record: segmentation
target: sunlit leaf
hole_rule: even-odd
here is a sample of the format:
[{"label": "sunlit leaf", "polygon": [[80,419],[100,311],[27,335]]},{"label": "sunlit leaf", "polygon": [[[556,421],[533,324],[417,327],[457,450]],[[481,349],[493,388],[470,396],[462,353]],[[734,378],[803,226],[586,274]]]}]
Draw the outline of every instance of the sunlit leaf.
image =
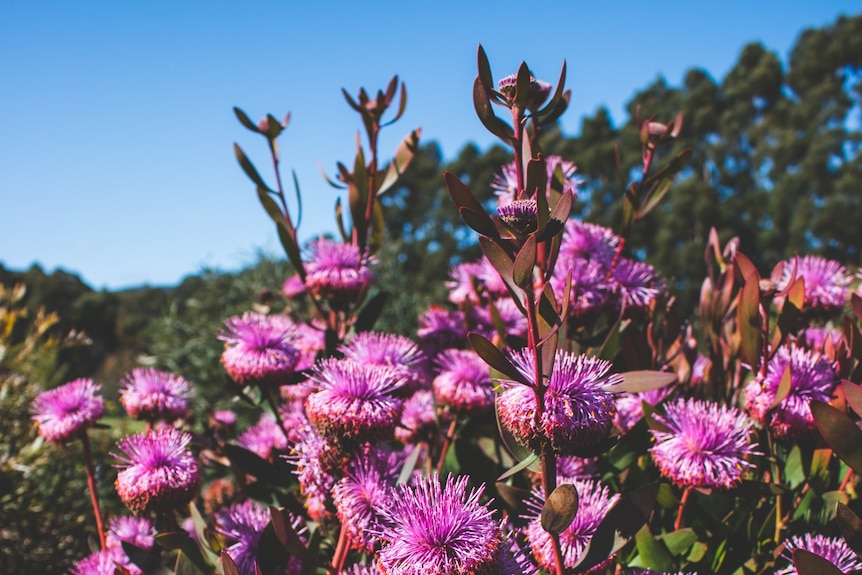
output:
[{"label": "sunlit leaf", "polygon": [[387,167],[385,175],[378,188],[378,195],[382,194],[393,186],[409,165],[414,157],[419,145],[419,139],[421,135],[421,129],[415,129],[403,139],[398,148],[393,159]]},{"label": "sunlit leaf", "polygon": [[516,285],[522,288],[527,288],[532,283],[533,275],[537,254],[537,244],[535,235],[530,235],[526,240],[516,256],[513,265],[513,279]]},{"label": "sunlit leaf", "polygon": [[677,380],[676,374],[667,372],[663,372],[648,370],[637,370],[622,373],[617,375],[622,376],[622,382],[604,386],[602,389],[607,392],[616,393],[626,392],[631,393],[637,393],[664,388]]},{"label": "sunlit leaf", "polygon": [[848,415],[826,403],[816,400],[811,400],[810,407],[816,425],[827,444],[835,453],[841,459],[858,474],[862,474],[862,432]]},{"label": "sunlit leaf", "polygon": [[672,569],[673,563],[672,558],[663,544],[653,536],[648,526],[644,525],[637,533],[635,537],[637,552],[638,550],[638,566],[657,571],[668,571]]}]

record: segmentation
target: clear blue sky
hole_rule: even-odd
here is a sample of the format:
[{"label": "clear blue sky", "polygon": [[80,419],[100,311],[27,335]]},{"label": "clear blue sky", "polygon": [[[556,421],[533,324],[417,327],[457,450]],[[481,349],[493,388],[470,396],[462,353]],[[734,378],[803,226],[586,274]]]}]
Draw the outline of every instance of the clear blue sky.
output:
[{"label": "clear blue sky", "polygon": [[526,2],[415,1],[339,2],[177,2],[161,0],[130,2],[72,1],[3,2],[0,6],[0,264],[20,270],[36,262],[49,271],[57,267],[78,273],[94,288],[171,284],[205,266],[233,270],[254,260],[256,250],[281,253],[274,230],[233,157],[232,143],[239,142],[267,174],[264,143],[237,123],[230,109],[239,105],[254,118],[291,111],[294,121],[282,138],[283,164],[296,169],[304,194],[305,214],[301,232],[303,239],[333,228],[332,211],[337,195],[319,176],[318,162],[333,174],[336,160],[352,162],[359,117],[344,104],[340,90],[381,89],[394,73],[406,82],[409,96],[407,113],[382,139],[381,153],[387,156],[413,127],[423,128],[423,140],[437,140],[449,159],[469,140],[487,148],[493,141],[474,116],[471,98],[477,44],[485,46],[496,78],[512,72],[525,59],[539,78],[554,82],[565,58],[573,103],[562,122],[565,133],[577,134],[581,117],[606,104],[619,122],[625,101],[660,75],[677,85],[687,69],[699,65],[719,80],[731,68],[744,44],[760,40],[784,59],[801,29],[829,24],[839,15],[862,12],[862,1],[577,1],[533,3],[537,10],[525,11]]}]

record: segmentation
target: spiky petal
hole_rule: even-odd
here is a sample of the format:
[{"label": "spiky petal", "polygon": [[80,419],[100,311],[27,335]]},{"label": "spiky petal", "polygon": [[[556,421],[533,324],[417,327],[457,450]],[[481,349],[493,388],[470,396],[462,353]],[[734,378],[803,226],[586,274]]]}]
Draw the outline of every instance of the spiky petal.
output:
[{"label": "spiky petal", "polygon": [[103,414],[104,408],[102,397],[97,394],[101,387],[88,378],[80,378],[48,391],[42,393],[36,397],[31,409],[34,420],[38,423],[40,434],[47,440],[56,444],[65,444],[79,436],[81,432],[94,425]]},{"label": "spiky petal", "polygon": [[136,368],[126,375],[120,383],[120,400],[130,417],[134,419],[152,421],[160,420],[171,422],[184,417],[188,410],[188,400],[191,394],[191,385],[182,377],[169,372],[148,368]]},{"label": "spiky petal", "polygon": [[294,343],[296,336],[296,329],[292,321],[285,316],[277,315],[268,316],[252,312],[248,312],[240,316],[231,317],[225,323],[225,328],[217,335],[226,345],[221,358],[223,365],[232,379],[240,385],[282,385],[294,372],[301,355]]}]

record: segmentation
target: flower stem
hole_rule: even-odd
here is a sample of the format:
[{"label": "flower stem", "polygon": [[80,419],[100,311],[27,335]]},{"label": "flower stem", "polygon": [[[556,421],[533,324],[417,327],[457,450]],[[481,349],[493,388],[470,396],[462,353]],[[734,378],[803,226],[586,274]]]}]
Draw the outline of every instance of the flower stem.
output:
[{"label": "flower stem", "polygon": [[457,424],[457,417],[454,417],[447,431],[436,468],[437,475],[441,473],[448,451],[454,437]]},{"label": "flower stem", "polygon": [[674,525],[674,530],[678,531],[683,528],[683,520],[684,512],[688,502],[690,495],[693,490],[691,486],[685,487],[685,489],[681,498],[680,504],[677,515]]},{"label": "flower stem", "polygon": [[349,548],[347,541],[347,529],[343,524],[340,530],[338,539],[329,572],[332,575],[336,575],[342,571],[344,566]]},{"label": "flower stem", "polygon": [[101,513],[99,505],[96,485],[95,472],[89,439],[86,430],[81,433],[83,445],[84,459],[87,475],[88,486],[94,513],[100,542],[101,549],[106,549],[106,537]]}]

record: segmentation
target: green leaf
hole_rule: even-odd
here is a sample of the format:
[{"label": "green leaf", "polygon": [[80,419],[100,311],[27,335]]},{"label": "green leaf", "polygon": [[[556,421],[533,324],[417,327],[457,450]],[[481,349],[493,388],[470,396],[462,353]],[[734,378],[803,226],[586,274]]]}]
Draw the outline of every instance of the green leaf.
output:
[{"label": "green leaf", "polygon": [[574,485],[570,483],[564,483],[557,486],[544,503],[541,513],[541,524],[543,529],[549,533],[558,534],[562,533],[571,523],[574,519],[577,513],[579,500],[578,493]]},{"label": "green leaf", "polygon": [[817,427],[826,442],[836,455],[858,474],[862,474],[862,432],[848,415],[826,403],[816,400],[811,400],[810,407]]},{"label": "green leaf", "polygon": [[697,535],[692,528],[683,528],[683,529],[658,536],[657,539],[663,542],[670,554],[675,557],[681,557],[688,553],[691,548],[698,539]]},{"label": "green leaf", "polygon": [[260,133],[258,126],[253,122],[243,110],[238,107],[233,107],[233,110],[237,118],[245,127],[251,131],[256,133]]},{"label": "green leaf", "polygon": [[539,462],[539,454],[532,453],[516,465],[509,469],[498,478],[498,481],[503,481],[532,466]]},{"label": "green leaf", "polygon": [[838,502],[836,512],[836,521],[844,539],[848,546],[858,555],[862,555],[862,520],[846,505]]},{"label": "green leaf", "polygon": [[497,347],[489,340],[480,334],[475,332],[469,332],[467,337],[472,348],[489,366],[510,379],[531,386],[531,382],[522,374],[513,365]]},{"label": "green leaf", "polygon": [[499,480],[495,485],[500,496],[510,509],[520,516],[526,509],[524,501],[531,496],[531,491],[506,484]]},{"label": "green leaf", "polygon": [[638,370],[621,373],[617,375],[622,376],[622,381],[616,384],[604,386],[602,389],[607,392],[614,393],[626,392],[631,393],[636,393],[664,388],[676,381],[676,374],[667,372],[662,372],[650,370]]},{"label": "green leaf", "polygon": [[410,454],[406,459],[399,473],[398,479],[397,483],[402,484],[408,482],[412,476],[422,450],[417,447],[413,448]]},{"label": "green leaf", "polygon": [[792,553],[793,562],[799,575],[844,575],[843,572],[828,560],[814,553],[801,549],[794,549]]},{"label": "green leaf", "polygon": [[271,192],[264,182],[259,173],[252,163],[247,157],[239,145],[235,143],[234,148],[235,155],[241,167],[248,177],[259,187]]},{"label": "green leaf", "polygon": [[652,534],[646,524],[637,533],[635,538],[638,555],[638,566],[657,571],[668,571],[672,569],[673,565],[672,558],[662,543],[657,540]]},{"label": "green leaf", "polygon": [[602,562],[617,551],[637,533],[647,520],[654,506],[659,488],[659,483],[652,483],[643,486],[629,493],[623,495],[605,516],[597,528],[579,562],[574,566],[577,571],[584,572]]},{"label": "green leaf", "polygon": [[537,244],[535,235],[530,235],[521,248],[515,258],[513,268],[513,279],[515,284],[522,288],[528,289],[532,289],[533,274],[537,255]]},{"label": "green leaf", "polygon": [[378,188],[377,194],[381,195],[392,187],[404,172],[411,162],[419,146],[419,139],[421,135],[421,129],[417,128],[405,137],[400,144],[397,149],[394,157],[386,169],[384,178],[382,179]]}]

